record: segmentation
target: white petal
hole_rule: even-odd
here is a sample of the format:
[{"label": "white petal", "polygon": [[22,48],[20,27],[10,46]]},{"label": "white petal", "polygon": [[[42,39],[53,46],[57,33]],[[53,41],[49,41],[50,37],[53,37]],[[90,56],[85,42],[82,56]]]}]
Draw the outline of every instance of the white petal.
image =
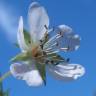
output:
[{"label": "white petal", "polygon": [[54,77],[55,75],[55,78],[62,80],[66,80],[67,81],[71,80],[75,80],[79,78],[80,77],[82,77],[85,73],[85,68],[82,66],[78,64],[70,64],[62,65],[64,64],[60,64],[56,66],[49,67],[49,71]]},{"label": "white petal", "polygon": [[61,33],[62,37],[57,40],[59,44],[59,46],[62,50],[62,48],[66,48],[67,46],[68,50],[66,50],[66,52],[73,51],[77,50],[79,48],[80,44],[80,40],[81,40],[80,36],[74,33],[73,34],[72,28],[66,25],[59,25],[57,28],[56,33],[62,32]]},{"label": "white petal", "polygon": [[44,44],[43,48],[45,51],[49,49],[51,49],[51,51],[59,51],[57,50],[61,51],[68,52],[77,50],[80,46],[80,42],[81,38],[80,39],[79,35],[75,34],[71,31],[68,31],[68,27],[66,30],[66,28],[62,29],[59,28],[58,30],[58,27],[56,31],[55,29],[56,35],[51,36],[49,40]]},{"label": "white petal", "polygon": [[49,18],[45,9],[43,6],[39,5],[39,3],[35,2],[34,2],[30,5],[29,10],[28,16],[30,29],[31,32],[30,32],[32,39],[36,40],[40,40],[44,35],[45,31],[46,33],[46,28],[44,26],[46,25],[47,28],[49,25]]},{"label": "white petal", "polygon": [[10,69],[11,73],[15,78],[19,79],[23,79],[24,74],[29,71],[33,69],[31,68],[26,64],[16,63],[12,64],[11,63]]},{"label": "white petal", "polygon": [[36,71],[35,64],[29,65],[31,64],[27,64],[30,62],[23,62],[21,63],[17,63],[11,64],[10,69],[11,74],[16,78],[19,79],[27,81],[25,82],[30,86],[40,86],[43,82],[43,81],[38,71],[37,69]]},{"label": "white petal", "polygon": [[28,50],[28,46],[26,44],[24,39],[23,26],[23,19],[21,15],[19,22],[19,24],[17,36],[18,43],[21,49],[21,51],[26,52],[24,51]]},{"label": "white petal", "polygon": [[61,31],[66,32],[70,32],[68,33],[72,32],[72,28],[66,25],[59,25],[58,27]]},{"label": "white petal", "polygon": [[49,39],[48,42],[44,44],[44,49],[50,48],[54,50],[54,51],[59,50],[61,51],[61,49],[65,49],[62,51],[66,51],[66,48],[67,50],[70,46],[71,47],[70,50],[67,51],[71,51],[75,49],[75,45],[79,44],[78,41],[79,40],[74,40],[73,35],[72,28],[66,25],[60,25],[55,28],[53,33],[54,33],[53,35],[50,31],[49,35]]},{"label": "white petal", "polygon": [[29,86],[39,86],[43,84],[43,81],[38,71],[39,70],[33,70],[31,71],[26,73],[23,78]]}]

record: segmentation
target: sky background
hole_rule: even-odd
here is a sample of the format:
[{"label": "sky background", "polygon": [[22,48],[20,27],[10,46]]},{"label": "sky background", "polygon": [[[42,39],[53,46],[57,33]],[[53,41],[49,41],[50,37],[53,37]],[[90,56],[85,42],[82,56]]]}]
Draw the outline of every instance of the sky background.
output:
[{"label": "sky background", "polygon": [[[81,78],[75,81],[71,82],[65,82],[56,80],[53,78],[47,73],[47,86],[36,87],[29,87],[24,81],[15,79],[15,78],[11,76],[3,81],[5,91],[8,87],[10,90],[10,96],[93,96],[93,95],[96,90],[96,0],[35,0],[33,1],[37,1],[46,8],[47,11],[50,19],[50,26],[56,26],[60,24],[66,24],[72,27],[75,32],[80,35],[82,39],[81,44],[81,45],[78,51],[66,54],[65,53],[66,57],[70,57],[72,63],[75,63],[80,64],[84,66],[86,70],[86,74]],[[28,7],[33,0],[0,0],[0,72],[3,74],[9,70],[10,66],[10,61],[9,63],[10,58],[14,56],[21,51],[14,46],[14,42],[16,42],[16,35],[19,17],[21,14],[24,18],[24,24],[26,28],[28,28],[27,21],[27,17]]]}]

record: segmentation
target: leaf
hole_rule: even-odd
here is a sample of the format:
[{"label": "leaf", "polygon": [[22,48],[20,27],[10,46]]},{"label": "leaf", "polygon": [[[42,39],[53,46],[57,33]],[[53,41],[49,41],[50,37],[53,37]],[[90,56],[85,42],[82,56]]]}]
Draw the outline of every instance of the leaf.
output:
[{"label": "leaf", "polygon": [[30,58],[28,53],[21,53],[17,55],[10,60],[12,62],[21,61],[25,61],[29,59]]},{"label": "leaf", "polygon": [[39,70],[39,72],[43,80],[45,86],[46,84],[46,71],[45,64],[43,64],[37,63],[36,66],[37,70]]}]

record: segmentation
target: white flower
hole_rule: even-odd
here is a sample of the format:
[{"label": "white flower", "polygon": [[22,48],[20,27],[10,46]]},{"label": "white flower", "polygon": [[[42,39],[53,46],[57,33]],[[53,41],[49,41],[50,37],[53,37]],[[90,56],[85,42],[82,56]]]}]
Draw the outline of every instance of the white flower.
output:
[{"label": "white flower", "polygon": [[[26,42],[23,25],[23,18],[22,16],[20,17],[18,30],[17,37],[18,44],[21,50],[21,55],[17,56],[15,59],[19,58],[17,61],[20,63],[15,63],[10,66],[10,70],[13,76],[18,79],[24,80],[30,86],[38,86],[42,85],[45,79],[45,75],[43,71],[45,70],[44,67],[47,63],[50,73],[63,80],[67,78],[68,79],[74,80],[84,75],[85,71],[85,70],[82,65],[76,64],[68,64],[68,62],[63,58],[59,55],[57,53],[61,51],[67,52],[74,51],[78,49],[80,44],[80,39],[79,35],[76,35],[70,27],[66,25],[60,25],[55,28],[49,29],[49,18],[46,11],[43,6],[36,2],[34,2],[30,5],[28,13],[28,19],[30,30],[30,32],[29,33],[31,38],[27,38],[31,41]],[[37,66],[39,63],[39,68],[37,68]]]},{"label": "white flower", "polygon": [[[30,34],[32,42],[31,41],[32,45],[31,43],[30,46],[27,45],[24,38],[23,27],[23,18],[22,16],[20,17],[18,30],[17,37],[18,43],[20,48],[23,53],[28,51],[32,50],[32,48],[35,50],[34,44],[37,43],[38,43],[39,40],[43,37],[45,32],[46,32],[46,30],[44,26],[46,25],[48,28],[49,24],[49,19],[47,14],[43,6],[39,5],[39,3],[35,2],[34,2],[30,5],[28,14],[29,20],[28,19],[29,23],[30,29]],[[24,72],[23,71],[28,68],[23,69],[21,68],[26,65],[24,64],[15,63],[11,65],[10,68],[12,75],[18,79],[26,80],[25,81],[29,84],[27,85],[34,86],[38,86],[42,84],[43,82],[42,78],[41,78],[40,74],[36,68],[35,67],[30,70],[28,69],[28,70]],[[20,69],[21,72],[18,72],[18,69]],[[17,67],[19,68],[15,68],[16,67]]]}]

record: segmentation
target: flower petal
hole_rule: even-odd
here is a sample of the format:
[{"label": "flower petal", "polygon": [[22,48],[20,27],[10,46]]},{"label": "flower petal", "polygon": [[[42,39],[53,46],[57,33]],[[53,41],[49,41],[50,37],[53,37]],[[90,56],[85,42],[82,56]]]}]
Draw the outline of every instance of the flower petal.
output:
[{"label": "flower petal", "polygon": [[[28,85],[31,86],[40,86],[43,82],[43,81],[40,75],[38,69],[37,71],[34,64],[30,65],[28,65],[28,62],[22,62],[22,64],[20,63],[15,63],[10,66],[10,70],[12,75],[16,78],[18,79],[25,80]],[[24,64],[23,65],[23,63],[24,63]]]},{"label": "flower petal", "polygon": [[60,64],[58,65],[49,67],[49,71],[55,78],[66,81],[74,80],[78,79],[78,78],[83,76],[85,74],[85,70],[84,67],[78,64]]},{"label": "flower petal", "polygon": [[15,78],[19,79],[23,79],[23,77],[25,74],[27,72],[31,70],[31,66],[30,68],[27,64],[15,63],[13,64],[11,64],[10,69],[11,73]]},{"label": "flower petal", "polygon": [[57,27],[53,33],[55,33],[51,36],[51,34],[47,34],[51,37],[48,38],[51,38],[45,43],[44,48],[45,51],[49,49],[51,49],[51,51],[59,51],[57,52],[62,51],[68,52],[73,51],[74,51],[78,49],[80,45],[80,42],[81,38],[79,37],[80,36],[72,32],[72,28],[68,27],[70,26],[65,25],[61,25]]},{"label": "flower petal", "polygon": [[43,84],[43,81],[38,71],[39,70],[33,70],[31,71],[26,73],[23,78],[29,86],[39,86]]},{"label": "flower petal", "polygon": [[21,16],[19,21],[19,25],[18,29],[17,38],[18,43],[21,49],[21,51],[26,52],[24,51],[28,50],[28,47],[25,42],[23,30],[23,17]]},{"label": "flower petal", "polygon": [[28,18],[29,20],[30,31],[32,32],[30,32],[32,39],[39,40],[43,37],[45,32],[46,32],[46,28],[44,26],[46,25],[47,28],[49,25],[49,18],[46,11],[43,6],[39,5],[39,3],[35,2],[33,2],[29,7],[28,17],[30,18]]},{"label": "flower petal", "polygon": [[66,25],[59,25],[58,27],[59,31],[67,32],[67,34],[73,33],[72,32],[72,28]]},{"label": "flower petal", "polygon": [[62,50],[64,47],[68,47],[68,50],[66,50],[67,52],[72,51],[73,51],[77,50],[80,46],[80,42],[81,38],[79,37],[80,36],[72,32],[72,28],[66,25],[60,25],[56,28],[58,29],[57,32],[61,32],[62,36],[62,37],[58,39],[59,45],[61,48]]}]

